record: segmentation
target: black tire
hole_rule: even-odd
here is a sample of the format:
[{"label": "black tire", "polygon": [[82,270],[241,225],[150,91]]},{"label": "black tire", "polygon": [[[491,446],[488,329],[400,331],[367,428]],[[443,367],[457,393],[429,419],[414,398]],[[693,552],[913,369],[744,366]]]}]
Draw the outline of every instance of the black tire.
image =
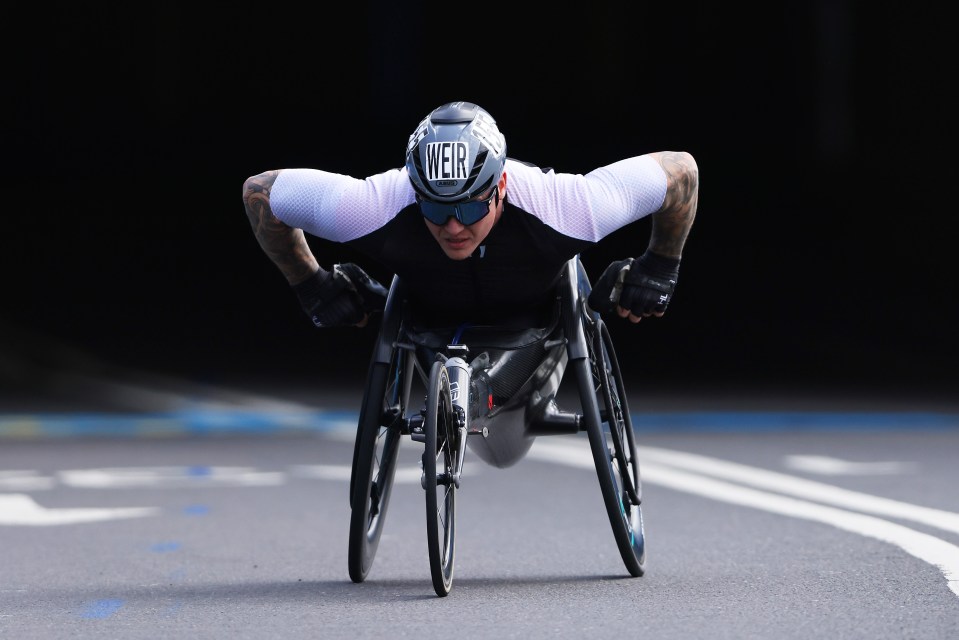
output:
[{"label": "black tire", "polygon": [[426,515],[431,577],[436,594],[442,597],[448,595],[452,587],[455,544],[455,506],[456,488],[453,478],[458,452],[458,432],[453,410],[448,374],[442,362],[435,362],[430,373],[424,428],[426,441],[423,456],[423,485],[426,495]]},{"label": "black tire", "polygon": [[598,330],[594,332],[594,353],[604,353],[602,358],[597,357],[596,361],[606,365],[597,368],[600,378],[600,388],[604,403],[605,413],[600,416],[607,425],[612,453],[619,472],[619,476],[630,503],[640,505],[642,498],[641,479],[632,420],[628,405],[625,387],[616,355],[606,323],[602,321],[596,325]]},{"label": "black tire", "polygon": [[413,365],[413,355],[401,349],[394,349],[390,365],[375,361],[371,366],[367,386],[359,419],[351,482],[351,513],[348,556],[349,575],[354,582],[359,583],[365,580],[372,565],[382,533],[394,481],[397,457],[401,438],[401,420],[407,413]]},{"label": "black tire", "polygon": [[583,414],[604,502],[617,545],[624,563],[631,576],[638,577],[645,573],[645,540],[640,501],[641,495],[641,480],[633,430],[621,374],[610,337],[601,318],[587,316],[584,310],[582,317],[582,324],[589,350],[589,359],[577,359],[573,364],[583,408]]}]

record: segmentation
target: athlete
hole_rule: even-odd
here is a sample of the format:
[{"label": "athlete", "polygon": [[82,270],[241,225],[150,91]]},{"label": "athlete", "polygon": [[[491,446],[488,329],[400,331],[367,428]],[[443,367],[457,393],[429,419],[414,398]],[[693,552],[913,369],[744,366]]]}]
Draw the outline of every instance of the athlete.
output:
[{"label": "athlete", "polygon": [[305,234],[350,246],[399,276],[405,284],[417,322],[434,327],[453,327],[465,324],[524,328],[542,326],[553,305],[552,285],[565,261],[591,248],[612,232],[652,215],[648,245],[638,255],[611,263],[594,286],[589,300],[591,308],[635,321],[663,315],[675,291],[682,253],[696,214],[698,199],[698,166],[688,152],[657,152],[624,159],[581,175],[540,168],[508,157],[505,138],[490,113],[471,102],[451,102],[435,109],[421,121],[407,141],[405,165],[363,179],[307,168],[272,170],[246,179],[242,190],[245,209],[260,246],[287,279],[307,315],[317,327],[365,326],[371,314],[383,309],[386,290],[355,264],[347,263],[324,269],[312,252]]}]

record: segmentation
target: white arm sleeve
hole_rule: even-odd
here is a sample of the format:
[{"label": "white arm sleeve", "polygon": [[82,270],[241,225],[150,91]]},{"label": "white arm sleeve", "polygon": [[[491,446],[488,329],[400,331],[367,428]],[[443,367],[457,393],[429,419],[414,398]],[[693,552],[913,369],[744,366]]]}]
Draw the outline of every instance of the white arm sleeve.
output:
[{"label": "white arm sleeve", "polygon": [[579,239],[597,241],[624,226],[657,211],[665,200],[667,185],[666,174],[655,160],[648,156],[639,156],[622,160],[594,170],[585,175],[553,172],[543,173],[542,169],[513,161],[507,163],[509,197],[512,202],[563,234]]},{"label": "white arm sleeve", "polygon": [[311,169],[287,169],[280,172],[271,190],[270,204],[275,216],[290,227],[299,228],[312,235],[336,242],[349,241],[375,231],[387,223],[401,210],[415,200],[405,168],[392,170],[363,179]]}]

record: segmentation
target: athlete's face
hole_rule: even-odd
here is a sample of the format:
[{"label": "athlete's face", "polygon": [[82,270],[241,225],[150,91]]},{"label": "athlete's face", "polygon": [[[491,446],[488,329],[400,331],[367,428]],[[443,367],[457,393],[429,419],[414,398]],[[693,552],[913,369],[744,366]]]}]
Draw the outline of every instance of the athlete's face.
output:
[{"label": "athlete's face", "polygon": [[[498,198],[493,198],[490,202],[490,213],[475,223],[467,226],[458,221],[455,217],[450,216],[444,224],[438,225],[424,218],[424,222],[447,256],[455,260],[462,260],[471,256],[487,237],[502,214],[504,206],[504,197],[506,186],[506,175],[504,172],[498,184]],[[485,194],[476,200],[490,198]]]}]

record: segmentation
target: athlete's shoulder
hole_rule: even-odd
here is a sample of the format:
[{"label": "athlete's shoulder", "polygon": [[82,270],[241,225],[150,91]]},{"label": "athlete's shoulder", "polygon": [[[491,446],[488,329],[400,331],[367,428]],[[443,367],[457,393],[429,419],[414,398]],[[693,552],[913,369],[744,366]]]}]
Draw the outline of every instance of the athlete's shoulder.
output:
[{"label": "athlete's shoulder", "polygon": [[576,238],[595,242],[624,226],[654,212],[662,205],[666,188],[665,175],[655,160],[648,156],[637,156],[612,163],[592,170],[585,174],[556,171],[519,161],[507,164],[507,194],[512,203],[561,233]]},{"label": "athlete's shoulder", "polygon": [[360,179],[346,175],[312,169],[288,169],[281,172],[274,186],[271,202],[275,215],[286,224],[330,240],[343,242],[365,235],[385,225],[400,211],[414,202],[414,195],[404,168],[389,170]]},{"label": "athlete's shoulder", "polygon": [[300,189],[312,191],[336,191],[353,190],[360,193],[367,191],[375,191],[384,189],[404,191],[412,191],[405,168],[395,168],[374,174],[362,179],[345,174],[311,168],[290,168],[280,171],[276,181],[279,188]]},{"label": "athlete's shoulder", "polygon": [[507,174],[511,179],[514,174],[521,179],[538,178],[554,172],[551,167],[542,167],[531,162],[515,159],[517,158],[507,157],[506,162],[506,170]]},{"label": "athlete's shoulder", "polygon": [[551,167],[540,167],[540,166],[530,162],[521,160],[511,157],[506,158],[507,169],[512,167],[514,168],[518,166],[524,168],[536,170],[545,173],[547,173],[553,170]]}]

